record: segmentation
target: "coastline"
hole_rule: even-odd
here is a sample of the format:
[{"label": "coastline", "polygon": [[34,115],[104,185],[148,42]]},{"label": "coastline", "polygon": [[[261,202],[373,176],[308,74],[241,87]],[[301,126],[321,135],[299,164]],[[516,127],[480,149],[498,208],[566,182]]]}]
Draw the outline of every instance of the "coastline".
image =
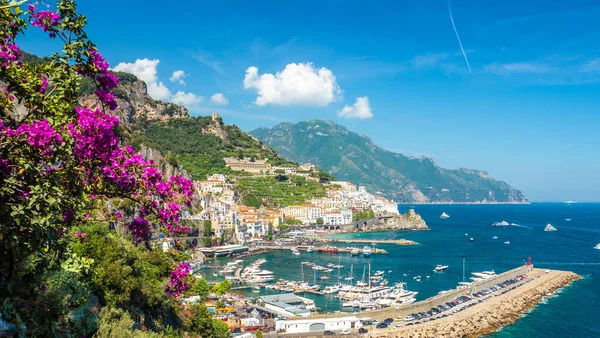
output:
[{"label": "coastline", "polygon": [[555,270],[550,270],[546,273],[541,269],[533,269],[539,275],[530,282],[506,293],[495,297],[449,317],[407,327],[378,330],[371,331],[371,337],[383,337],[387,338],[398,337],[477,337],[495,332],[504,327],[512,324],[521,317],[524,313],[529,311],[539,304],[544,299],[563,287],[570,285],[573,281],[580,280],[582,277],[572,272]]},{"label": "coastline", "polygon": [[528,205],[533,202],[526,202],[414,202],[410,203],[406,202],[399,202],[398,205],[409,205],[407,206],[414,205]]}]

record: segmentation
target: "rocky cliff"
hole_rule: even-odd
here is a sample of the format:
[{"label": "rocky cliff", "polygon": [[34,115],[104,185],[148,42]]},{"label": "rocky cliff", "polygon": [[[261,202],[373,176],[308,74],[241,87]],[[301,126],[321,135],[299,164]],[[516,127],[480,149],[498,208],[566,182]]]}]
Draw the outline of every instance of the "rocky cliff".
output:
[{"label": "rocky cliff", "polygon": [[[114,91],[118,107],[112,114],[118,117],[122,124],[128,125],[137,121],[163,121],[175,118],[183,118],[189,116],[189,111],[185,107],[175,104],[156,100],[148,95],[146,84],[131,74],[120,72],[116,72],[120,79],[120,83]],[[82,95],[80,102],[82,106],[92,109],[100,106],[100,103],[93,92],[93,87],[84,82],[80,91]]]},{"label": "rocky cliff", "polygon": [[[117,117],[125,128],[124,137],[124,142],[131,143],[131,138],[136,136],[127,128],[138,122],[143,123],[146,121],[164,121],[172,119],[185,118],[189,116],[188,108],[175,104],[156,100],[148,95],[146,84],[133,75],[121,72],[117,72],[120,82],[114,92],[118,106],[116,110],[109,112]],[[168,178],[175,175],[182,175],[186,177],[190,177],[180,164],[173,161],[170,156],[166,156],[156,149],[142,143],[138,146],[140,154],[147,160],[153,160],[164,177]],[[86,80],[83,80],[80,91],[81,96],[79,100],[81,105],[90,109],[94,109],[102,106],[93,92],[94,87]]]}]

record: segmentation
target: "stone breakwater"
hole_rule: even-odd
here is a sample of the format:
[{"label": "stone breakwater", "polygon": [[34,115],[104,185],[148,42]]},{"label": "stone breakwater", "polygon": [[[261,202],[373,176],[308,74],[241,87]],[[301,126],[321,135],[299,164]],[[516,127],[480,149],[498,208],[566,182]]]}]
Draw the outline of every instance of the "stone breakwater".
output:
[{"label": "stone breakwater", "polygon": [[404,337],[416,338],[421,337],[477,337],[494,332],[505,326],[512,324],[526,312],[532,309],[548,295],[576,280],[582,279],[579,275],[571,272],[561,271],[551,271],[547,273],[539,269],[535,269],[534,273],[538,276],[534,280],[504,294],[485,301],[449,317],[421,324],[389,330],[376,330],[371,333],[371,337],[399,338]]}]

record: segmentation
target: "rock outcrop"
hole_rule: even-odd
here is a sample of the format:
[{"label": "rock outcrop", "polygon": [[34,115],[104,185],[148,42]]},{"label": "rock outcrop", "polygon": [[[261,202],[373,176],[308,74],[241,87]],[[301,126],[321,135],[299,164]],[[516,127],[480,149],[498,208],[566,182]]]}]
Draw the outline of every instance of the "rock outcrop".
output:
[{"label": "rock outcrop", "polygon": [[380,218],[378,226],[383,229],[400,229],[423,230],[427,230],[429,229],[426,223],[420,215],[416,213],[410,208],[406,214],[394,215],[390,218]]},{"label": "rock outcrop", "polygon": [[216,136],[220,138],[224,142],[228,141],[227,135],[227,131],[225,130],[224,125],[222,121],[217,113],[212,113],[212,118],[210,123],[202,128],[201,131],[204,134],[211,134]]},{"label": "rock outcrop", "polygon": [[[135,121],[140,121],[144,119],[152,121],[158,120],[162,121],[174,118],[181,118],[189,116],[189,111],[185,107],[175,104],[156,100],[148,95],[146,84],[142,81],[137,79],[131,74],[127,74],[127,76],[120,76],[121,81],[114,91],[118,107],[115,111],[109,112],[113,115],[117,116],[122,124],[127,125]],[[92,109],[101,106],[95,94],[92,93],[81,97],[79,101],[82,106]]]}]

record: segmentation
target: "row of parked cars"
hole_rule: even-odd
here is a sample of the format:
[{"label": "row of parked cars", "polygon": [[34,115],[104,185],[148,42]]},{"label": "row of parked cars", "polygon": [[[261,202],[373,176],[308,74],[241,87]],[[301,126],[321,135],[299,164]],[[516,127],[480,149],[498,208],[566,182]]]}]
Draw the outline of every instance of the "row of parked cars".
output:
[{"label": "row of parked cars", "polygon": [[[487,296],[496,291],[506,288],[501,294],[503,294],[515,288],[516,286],[509,288],[508,287],[526,278],[524,274],[495,285],[487,289],[480,291],[469,296],[461,296],[454,300],[433,308],[426,312],[421,312],[408,315],[402,320],[409,322],[416,320],[420,320],[428,321],[430,317],[434,316],[448,310],[475,298],[481,298],[478,303],[482,302],[489,297]],[[472,303],[466,306],[463,306],[453,312],[461,311],[468,307],[475,305],[477,303]],[[408,323],[407,325],[419,324],[421,322]],[[447,313],[439,317],[446,317],[451,314]]]}]

